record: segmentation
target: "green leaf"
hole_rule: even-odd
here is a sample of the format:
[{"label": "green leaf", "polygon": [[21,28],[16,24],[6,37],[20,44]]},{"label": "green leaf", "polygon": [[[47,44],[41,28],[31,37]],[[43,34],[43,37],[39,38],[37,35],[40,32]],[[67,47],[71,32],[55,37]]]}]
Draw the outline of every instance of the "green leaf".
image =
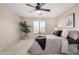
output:
[{"label": "green leaf", "polygon": [[20,30],[25,33],[27,33],[31,32],[30,29],[31,26],[27,25],[25,20],[24,22],[20,22]]}]

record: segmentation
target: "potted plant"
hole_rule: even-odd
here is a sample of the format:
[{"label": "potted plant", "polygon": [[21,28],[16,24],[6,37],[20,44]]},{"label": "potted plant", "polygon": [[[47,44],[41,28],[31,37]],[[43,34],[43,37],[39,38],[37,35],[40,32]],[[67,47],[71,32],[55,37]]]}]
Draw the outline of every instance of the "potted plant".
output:
[{"label": "potted plant", "polygon": [[27,25],[26,21],[22,22],[20,22],[20,29],[23,33],[23,38],[25,38],[30,31],[31,33],[30,28],[32,26]]}]

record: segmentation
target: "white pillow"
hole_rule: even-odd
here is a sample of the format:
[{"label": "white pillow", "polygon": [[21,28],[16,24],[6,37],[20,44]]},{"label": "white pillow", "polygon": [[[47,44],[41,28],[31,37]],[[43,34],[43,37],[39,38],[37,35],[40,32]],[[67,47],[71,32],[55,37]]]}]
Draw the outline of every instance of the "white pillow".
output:
[{"label": "white pillow", "polygon": [[63,37],[67,38],[69,31],[67,30],[63,30],[62,34],[60,35]]}]

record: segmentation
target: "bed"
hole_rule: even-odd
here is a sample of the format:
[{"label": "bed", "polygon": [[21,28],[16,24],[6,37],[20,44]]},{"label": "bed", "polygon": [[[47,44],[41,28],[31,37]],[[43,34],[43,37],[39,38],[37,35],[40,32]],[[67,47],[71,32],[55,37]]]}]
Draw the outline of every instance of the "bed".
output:
[{"label": "bed", "polygon": [[68,52],[68,43],[67,39],[63,38],[64,37],[60,37],[53,35],[44,35],[46,36],[46,40],[45,49],[42,49],[38,42],[35,40],[34,41],[32,45],[28,51],[30,54],[35,55],[39,55],[52,54],[67,54]]}]

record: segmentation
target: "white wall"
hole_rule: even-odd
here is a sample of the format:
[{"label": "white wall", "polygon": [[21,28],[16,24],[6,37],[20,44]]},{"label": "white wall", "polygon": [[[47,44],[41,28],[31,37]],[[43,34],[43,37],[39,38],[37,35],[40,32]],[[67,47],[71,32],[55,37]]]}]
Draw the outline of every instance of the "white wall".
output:
[{"label": "white wall", "polygon": [[75,15],[75,28],[69,28],[68,29],[79,30],[79,4],[76,4],[76,5],[67,10],[62,14],[58,17],[57,18],[57,26],[62,28],[66,29],[68,28],[63,28],[65,27],[66,20],[66,16],[72,13],[76,14]]},{"label": "white wall", "polygon": [[20,19],[20,17],[18,16],[6,7],[0,4],[0,50],[14,43],[18,40],[19,40],[19,35],[20,37],[19,32],[19,28],[18,23]]}]

